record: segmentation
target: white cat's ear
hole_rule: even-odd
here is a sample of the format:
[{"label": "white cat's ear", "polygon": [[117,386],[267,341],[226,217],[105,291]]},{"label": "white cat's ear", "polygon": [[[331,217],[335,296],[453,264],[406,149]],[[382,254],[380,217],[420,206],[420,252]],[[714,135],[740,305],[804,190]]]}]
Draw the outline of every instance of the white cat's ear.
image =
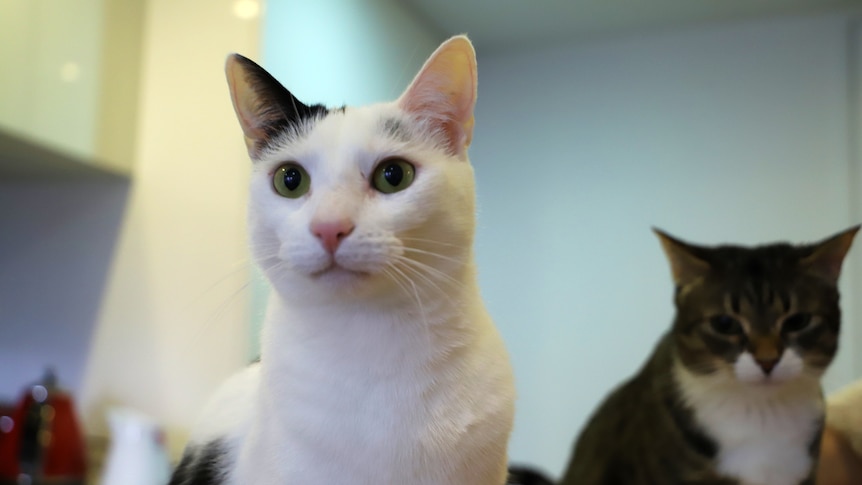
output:
[{"label": "white cat's ear", "polygon": [[842,265],[845,257],[850,248],[856,234],[861,226],[857,225],[813,245],[813,252],[809,255],[801,260],[800,264],[808,271],[828,281],[833,284],[836,284],[840,275]]},{"label": "white cat's ear", "polygon": [[226,59],[225,71],[232,101],[237,117],[242,128],[249,153],[253,158],[276,136],[292,127],[296,129],[307,120],[324,115],[327,110],[321,105],[307,106],[297,99],[273,77],[261,67],[252,61],[238,54],[232,54]]},{"label": "white cat's ear", "polygon": [[705,276],[710,270],[710,265],[696,254],[696,248],[675,238],[654,227],[653,230],[659,238],[670,265],[674,282],[677,287],[684,287]]},{"label": "white cat's ear", "polygon": [[471,43],[466,36],[454,36],[442,44],[431,56],[399,99],[398,104],[406,111],[428,121],[437,130],[445,136],[446,143],[453,154],[465,157],[467,148],[471,144],[474,120],[474,108],[476,100],[477,72],[475,52]]}]

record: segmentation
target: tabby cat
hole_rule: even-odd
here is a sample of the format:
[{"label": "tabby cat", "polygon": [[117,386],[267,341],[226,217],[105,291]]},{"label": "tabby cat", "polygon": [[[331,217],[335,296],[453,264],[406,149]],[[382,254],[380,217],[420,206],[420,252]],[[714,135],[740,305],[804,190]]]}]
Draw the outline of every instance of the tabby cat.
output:
[{"label": "tabby cat", "polygon": [[820,378],[837,352],[841,319],[837,283],[842,263],[859,226],[815,244],[795,246],[783,243],[752,247],[729,246],[705,247],[686,243],[656,230],[668,258],[675,286],[675,320],[639,373],[609,395],[587,423],[576,443],[563,485],[788,485],[813,484],[824,417]]},{"label": "tabby cat", "polygon": [[205,412],[170,483],[177,485],[385,485],[503,485],[506,479],[507,444],[515,413],[513,375],[504,345],[480,297],[473,254],[475,196],[473,172],[467,154],[472,135],[477,81],[474,49],[467,38],[459,35],[441,44],[397,101],[368,106],[331,109],[302,103],[258,65],[236,54],[228,58],[226,69],[231,96],[253,164],[249,210],[252,253],[273,287],[263,331],[261,361],[225,383]]}]

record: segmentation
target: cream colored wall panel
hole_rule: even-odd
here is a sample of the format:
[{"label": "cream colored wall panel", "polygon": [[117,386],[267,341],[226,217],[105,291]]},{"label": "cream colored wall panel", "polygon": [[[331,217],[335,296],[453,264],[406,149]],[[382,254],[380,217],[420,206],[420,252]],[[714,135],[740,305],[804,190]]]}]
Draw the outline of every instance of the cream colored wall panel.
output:
[{"label": "cream colored wall panel", "polygon": [[141,33],[144,2],[119,0],[4,0],[0,5],[0,65],[4,66],[0,80],[0,128],[9,135],[67,154],[71,163],[85,163],[127,174],[133,165],[135,121],[137,115]]}]

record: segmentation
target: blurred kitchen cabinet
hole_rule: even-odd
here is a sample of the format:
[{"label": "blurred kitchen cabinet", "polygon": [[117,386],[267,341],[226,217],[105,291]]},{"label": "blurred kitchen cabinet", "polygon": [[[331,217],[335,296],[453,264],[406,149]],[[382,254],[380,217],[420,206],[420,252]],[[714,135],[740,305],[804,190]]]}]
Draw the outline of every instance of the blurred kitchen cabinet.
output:
[{"label": "blurred kitchen cabinet", "polygon": [[[130,174],[133,156],[137,114],[144,5],[143,0],[3,0],[0,5],[0,131],[9,137],[69,155],[71,164],[84,163],[118,174]],[[13,163],[0,152],[0,164]]]}]

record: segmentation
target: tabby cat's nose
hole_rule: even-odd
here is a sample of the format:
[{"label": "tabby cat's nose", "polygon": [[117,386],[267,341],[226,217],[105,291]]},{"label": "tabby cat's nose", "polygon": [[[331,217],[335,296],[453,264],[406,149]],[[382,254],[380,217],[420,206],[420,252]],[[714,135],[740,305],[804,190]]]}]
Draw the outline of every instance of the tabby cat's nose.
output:
[{"label": "tabby cat's nose", "polygon": [[338,248],[342,240],[353,232],[355,225],[348,219],[343,219],[337,221],[313,222],[311,226],[311,231],[321,242],[325,250],[331,254],[334,254]]},{"label": "tabby cat's nose", "polygon": [[777,364],[779,360],[778,358],[771,358],[769,359],[756,359],[757,363],[763,370],[766,375],[770,374]]}]

